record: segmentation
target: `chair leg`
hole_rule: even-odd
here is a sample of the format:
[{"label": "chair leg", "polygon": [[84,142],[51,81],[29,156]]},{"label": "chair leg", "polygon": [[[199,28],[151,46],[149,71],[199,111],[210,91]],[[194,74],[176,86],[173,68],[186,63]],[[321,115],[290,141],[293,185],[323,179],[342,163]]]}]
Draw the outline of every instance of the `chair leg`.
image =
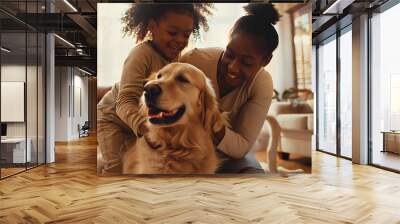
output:
[{"label": "chair leg", "polygon": [[290,156],[290,154],[286,152],[278,152],[278,155],[280,159],[285,160],[289,160]]},{"label": "chair leg", "polygon": [[266,120],[268,125],[270,136],[269,142],[267,148],[267,159],[269,168],[269,172],[274,173],[278,172],[278,167],[276,155],[280,137],[281,130],[279,125],[275,118],[271,116],[267,116]]}]

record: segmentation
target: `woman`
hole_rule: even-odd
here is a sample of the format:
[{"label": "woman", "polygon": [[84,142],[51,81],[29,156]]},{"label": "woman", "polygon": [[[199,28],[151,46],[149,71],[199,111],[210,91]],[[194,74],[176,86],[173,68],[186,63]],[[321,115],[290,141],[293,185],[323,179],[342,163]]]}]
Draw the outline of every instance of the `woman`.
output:
[{"label": "woman", "polygon": [[231,30],[229,41],[225,50],[217,48],[194,49],[183,56],[180,61],[192,64],[202,70],[211,80],[216,91],[221,110],[229,113],[231,128],[224,127],[214,134],[214,142],[223,158],[229,158],[219,172],[246,172],[261,168],[254,158],[245,158],[258,135],[266,118],[273,94],[273,87],[271,75],[263,69],[271,61],[273,51],[278,47],[278,34],[273,26],[279,19],[278,11],[270,4],[250,4],[244,7],[248,14],[238,19]]}]

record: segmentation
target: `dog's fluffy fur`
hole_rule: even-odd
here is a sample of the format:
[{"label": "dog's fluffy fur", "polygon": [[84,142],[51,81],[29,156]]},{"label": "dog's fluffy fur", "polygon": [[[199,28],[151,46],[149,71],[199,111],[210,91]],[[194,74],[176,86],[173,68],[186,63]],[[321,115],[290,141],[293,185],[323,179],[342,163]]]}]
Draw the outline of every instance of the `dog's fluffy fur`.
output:
[{"label": "dog's fluffy fur", "polygon": [[145,136],[138,138],[134,145],[127,151],[123,157],[123,173],[128,174],[211,174],[215,172],[218,167],[219,162],[217,157],[212,139],[212,132],[218,130],[228,124],[219,111],[214,91],[210,82],[203,72],[190,64],[180,63],[173,63],[168,65],[155,74],[151,75],[146,85],[154,84],[160,86],[162,91],[155,103],[156,107],[166,111],[176,111],[177,108],[184,106],[185,110],[184,114],[175,122],[168,124],[155,124],[151,122],[149,113],[150,107],[142,95],[141,100],[140,113],[147,117],[146,125],[150,131]]}]

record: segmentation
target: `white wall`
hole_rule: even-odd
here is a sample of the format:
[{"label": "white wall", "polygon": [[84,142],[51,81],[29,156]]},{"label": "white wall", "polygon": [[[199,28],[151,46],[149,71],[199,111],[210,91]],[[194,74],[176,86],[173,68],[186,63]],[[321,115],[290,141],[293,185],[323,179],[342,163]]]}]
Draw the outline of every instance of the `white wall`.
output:
[{"label": "white wall", "polygon": [[97,17],[98,24],[97,37],[97,68],[98,86],[110,86],[119,81],[122,73],[122,66],[125,59],[128,55],[130,51],[135,45],[135,39],[131,37],[127,37],[123,38],[121,19],[125,11],[129,8],[130,4],[126,3],[98,3],[97,8],[98,12]]},{"label": "white wall", "polygon": [[[19,65],[15,64],[13,65],[2,65],[1,68],[1,80],[4,81],[20,81],[25,82],[25,65]],[[25,137],[25,123],[23,122],[10,122],[12,123],[7,123],[7,137]],[[29,67],[26,69],[30,70],[33,68]],[[5,110],[8,108],[1,108],[1,110]]]},{"label": "white wall", "polygon": [[277,48],[274,52],[273,57],[270,63],[266,68],[272,76],[274,87],[281,95],[285,89],[289,88],[294,87],[295,83],[294,76],[295,69],[293,59],[292,35],[291,30],[291,23],[289,14],[286,13],[281,16],[279,23],[275,26],[277,31],[279,35],[279,44]]},{"label": "white wall", "polygon": [[78,123],[81,127],[83,125],[85,121],[88,121],[88,108],[89,104],[88,99],[88,79],[87,77],[83,77],[79,75],[75,75],[77,70],[75,70],[74,80],[73,84],[74,88],[73,87],[74,91],[72,92],[73,96],[71,96],[73,100],[72,105],[74,105],[73,109],[72,107],[71,134],[72,138],[76,138],[79,137],[78,128],[77,129]]},{"label": "white wall", "polygon": [[[45,135],[44,126],[45,123],[44,118],[44,97],[43,80],[44,75],[42,72],[42,68],[30,65],[26,66],[23,64],[3,64],[1,67],[1,81],[13,81],[24,82],[26,85],[26,105],[22,109],[24,114],[26,109],[26,121],[22,122],[6,122],[7,126],[7,137],[12,138],[25,138],[25,134],[29,140],[30,138],[33,162],[36,162],[36,158],[38,158],[40,163],[44,163],[44,133]],[[1,108],[2,111],[6,110],[10,110],[10,108]],[[39,150],[39,156],[37,157],[37,150]]]},{"label": "white wall", "polygon": [[69,106],[68,100],[69,100],[68,92],[69,84],[68,67],[56,67],[55,70],[55,128],[55,141],[68,141],[68,120],[69,114],[68,110]]},{"label": "white wall", "polygon": [[79,138],[78,128],[78,124],[82,126],[86,120],[88,122],[88,78],[83,76],[83,73],[74,68],[68,67],[56,67],[56,75],[55,108],[55,124],[56,126],[55,141],[67,141]]},{"label": "white wall", "polygon": [[86,76],[84,77],[79,75],[75,75],[75,81],[74,83],[75,87],[79,87],[81,90],[82,115],[76,117],[79,117],[81,123],[88,120],[88,77]]},{"label": "white wall", "polygon": [[[15,64],[10,64],[8,65],[6,64],[1,66],[1,81],[11,81],[26,82],[25,77],[27,68],[29,83],[29,87],[36,86],[36,80],[32,80],[29,74],[36,74],[36,67],[32,66],[28,66]],[[25,137],[25,122],[7,122],[7,137]],[[30,107],[27,112],[36,111],[36,87],[34,88],[27,88],[27,103]],[[27,113],[28,128],[34,128],[36,131],[36,121],[37,117],[36,113]],[[1,108],[1,110],[7,110],[7,108]],[[31,132],[28,130],[28,137]],[[30,105],[32,102],[35,104]],[[32,123],[34,120],[35,124]]]}]

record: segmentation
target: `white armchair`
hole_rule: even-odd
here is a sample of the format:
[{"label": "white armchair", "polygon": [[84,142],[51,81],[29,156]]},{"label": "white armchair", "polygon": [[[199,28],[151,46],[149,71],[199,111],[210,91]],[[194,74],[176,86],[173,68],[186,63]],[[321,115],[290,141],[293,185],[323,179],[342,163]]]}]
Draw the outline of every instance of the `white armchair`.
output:
[{"label": "white armchair", "polygon": [[289,102],[273,102],[270,108],[269,115],[275,118],[279,124],[281,130],[280,137],[281,146],[279,150],[281,153],[283,159],[289,159],[289,154],[292,153],[298,154],[307,157],[311,157],[312,142],[313,128],[313,111],[309,104],[300,104],[296,106],[291,105]]}]

